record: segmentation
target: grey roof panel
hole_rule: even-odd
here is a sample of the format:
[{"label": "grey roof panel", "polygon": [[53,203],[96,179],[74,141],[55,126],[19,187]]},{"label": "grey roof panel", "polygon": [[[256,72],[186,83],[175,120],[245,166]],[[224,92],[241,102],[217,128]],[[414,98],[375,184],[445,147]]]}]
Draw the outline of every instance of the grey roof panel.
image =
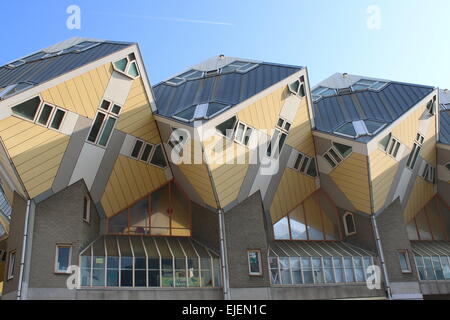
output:
[{"label": "grey roof panel", "polygon": [[316,257],[339,256],[376,256],[376,254],[347,243],[339,241],[288,241],[276,240],[270,243],[269,248],[281,257],[285,256]]},{"label": "grey roof panel", "polygon": [[101,42],[100,44],[90,49],[77,53],[67,53],[60,55],[26,63],[12,69],[5,66],[0,67],[0,87],[4,87],[21,82],[30,81],[39,84],[52,79],[90,63],[128,47],[131,43],[107,42]]},{"label": "grey roof panel", "polygon": [[[325,97],[315,102],[313,107],[315,123],[315,130],[322,131],[331,134],[339,127],[347,122],[368,119],[381,121],[388,124],[392,123],[434,90],[434,87],[395,82],[391,82],[378,92],[368,90],[355,92],[348,94]],[[370,141],[371,137],[367,136],[363,136],[356,139],[357,141],[364,142]]]},{"label": "grey roof panel", "polygon": [[259,66],[243,74],[238,72],[230,73],[188,81],[178,86],[171,86],[164,82],[160,83],[153,87],[154,92],[157,105],[157,113],[166,117],[172,117],[179,112],[193,105],[201,104],[216,101],[232,106],[236,105],[300,70],[303,68],[298,67],[279,65],[267,63],[261,63]]},{"label": "grey roof panel", "polygon": [[445,110],[447,111],[440,111],[439,115],[440,119],[439,136],[439,142],[449,145],[450,145],[450,110]]}]

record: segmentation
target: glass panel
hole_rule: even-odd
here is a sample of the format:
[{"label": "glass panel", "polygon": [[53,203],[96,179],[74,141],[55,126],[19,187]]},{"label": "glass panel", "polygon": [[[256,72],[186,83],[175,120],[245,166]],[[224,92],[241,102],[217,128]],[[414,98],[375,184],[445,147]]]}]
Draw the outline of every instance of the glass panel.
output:
[{"label": "glass panel", "polygon": [[288,257],[280,257],[279,259],[281,275],[281,284],[287,285],[292,284],[291,276],[290,271],[290,262]]},{"label": "glass panel", "polygon": [[11,108],[13,113],[32,121],[33,121],[40,104],[41,100],[38,96],[34,98],[29,100],[15,106]]},{"label": "glass panel", "polygon": [[439,211],[438,210],[437,198],[434,198],[429,202],[425,208],[425,211],[428,217],[429,224],[432,230],[433,236],[434,236],[434,240],[446,240],[446,233],[444,229],[445,223],[441,220],[441,216]]},{"label": "glass panel", "polygon": [[38,120],[38,123],[43,125],[47,125],[48,121],[52,111],[53,111],[53,107],[49,105],[45,104],[42,109],[41,113]]},{"label": "glass panel", "polygon": [[437,280],[443,280],[445,279],[440,261],[440,258],[437,256],[433,256],[432,259],[432,261],[436,277]]},{"label": "glass panel", "polygon": [[324,240],[324,234],[322,231],[323,226],[322,225],[321,209],[319,204],[314,197],[310,197],[305,200],[303,205],[306,217],[307,227],[308,225],[308,230],[309,240]]},{"label": "glass panel", "polygon": [[250,274],[259,274],[261,273],[260,258],[260,253],[257,251],[249,251],[248,254],[249,270]]},{"label": "glass panel", "polygon": [[164,155],[161,145],[157,145],[155,151],[151,160],[151,163],[155,165],[160,167],[165,168],[167,165]]},{"label": "glass panel", "polygon": [[199,267],[199,262],[197,258],[193,258],[195,259],[188,259],[188,278],[189,286],[192,287],[198,287],[200,286]]},{"label": "glass panel", "polygon": [[160,285],[160,262],[159,258],[149,258],[148,261],[148,276],[149,286],[152,287],[159,287]]},{"label": "glass panel", "polygon": [[378,143],[381,148],[386,151],[390,140],[391,140],[391,134],[388,135],[379,141],[379,143]]},{"label": "glass panel", "polygon": [[101,286],[101,287],[105,286],[105,257],[103,256],[94,256],[93,259],[93,268],[92,285],[95,286]]},{"label": "glass panel", "polygon": [[350,122],[345,124],[336,130],[336,133],[340,133],[348,136],[355,137],[356,137],[356,132],[352,122]]},{"label": "glass panel", "polygon": [[121,107],[118,105],[114,104],[114,105],[111,112],[117,115],[120,113]]},{"label": "glass panel", "polygon": [[334,271],[333,270],[332,258],[330,257],[325,257],[327,258],[323,258],[324,270],[326,283],[335,283]]},{"label": "glass panel", "polygon": [[244,145],[248,146],[251,136],[253,131],[252,128],[248,128],[247,126],[246,132],[244,138],[244,142],[243,140]]},{"label": "glass panel", "polygon": [[325,282],[322,264],[321,258],[314,258],[312,259],[313,265],[314,277],[315,283],[323,283]]},{"label": "glass panel", "polygon": [[441,257],[440,258],[441,262],[443,271],[444,278],[447,280],[450,280],[450,264],[448,258],[443,256]]},{"label": "glass panel", "polygon": [[221,287],[222,285],[222,280],[221,269],[220,260],[218,259],[213,259],[214,277],[215,287]]},{"label": "glass panel", "polygon": [[142,154],[141,159],[143,161],[147,162],[151,152],[153,148],[153,146],[149,144],[146,144],[146,145]]},{"label": "glass panel", "polygon": [[291,227],[292,239],[299,240],[306,240],[308,239],[307,234],[307,229],[306,222],[304,216],[303,206],[301,205],[297,207],[297,208],[290,212],[290,217],[289,217]]},{"label": "glass panel", "polygon": [[409,240],[419,240],[416,226],[415,221],[415,219],[412,220],[412,221],[407,224],[406,228]]},{"label": "glass panel", "polygon": [[333,260],[335,271],[336,278],[336,282],[339,283],[346,282],[344,272],[342,260],[342,258],[338,257],[334,257]]},{"label": "glass panel", "polygon": [[289,228],[289,224],[288,219],[289,218],[285,217],[283,218],[273,225],[275,238],[276,239],[280,240],[285,239],[290,239]]},{"label": "glass panel", "polygon": [[173,282],[174,279],[173,260],[172,258],[162,258],[162,269],[163,267],[162,276],[162,286],[165,287],[173,287],[174,283]]},{"label": "glass panel", "polygon": [[385,124],[377,121],[367,120],[366,120],[364,121],[367,129],[370,134],[373,134]]},{"label": "glass panel", "polygon": [[295,169],[299,169],[300,164],[303,157],[303,155],[301,154],[299,154],[294,165],[294,166]]},{"label": "glass panel", "polygon": [[88,137],[88,141],[96,143],[95,142],[96,140],[106,115],[102,113],[98,113],[92,127]]},{"label": "glass panel", "polygon": [[213,285],[212,274],[211,259],[209,258],[201,258],[201,275],[202,273],[201,282],[201,286],[204,287],[212,287]]},{"label": "glass panel", "polygon": [[175,261],[175,286],[178,287],[185,287],[187,286],[186,269],[186,259],[184,258],[176,258]]},{"label": "glass panel", "polygon": [[426,280],[426,271],[424,267],[423,257],[417,256],[415,258],[417,269],[418,269],[419,277],[420,280]]},{"label": "glass panel", "polygon": [[431,259],[431,257],[423,257],[424,264],[426,273],[426,280],[436,280],[436,277],[434,273],[433,266]]},{"label": "glass panel", "polygon": [[416,223],[419,234],[421,240],[431,240],[432,238],[431,233],[429,229],[429,226],[426,215],[424,210],[421,210],[420,212],[415,218]]},{"label": "glass panel", "polygon": [[228,107],[227,105],[221,103],[211,102],[208,105],[208,109],[206,115],[208,118],[214,115],[224,109]]},{"label": "glass panel", "polygon": [[139,75],[139,71],[138,73],[136,62],[132,62],[130,65],[129,69],[128,70],[128,74],[132,77],[137,77]]},{"label": "glass panel", "polygon": [[57,267],[57,271],[63,272],[67,271],[68,265],[69,267],[70,254],[71,248],[69,247],[58,247],[58,254]]},{"label": "glass panel", "polygon": [[241,123],[240,124],[239,122],[238,127],[236,131],[236,134],[235,139],[240,142],[242,141],[245,125]]},{"label": "glass panel", "polygon": [[112,103],[106,100],[103,100],[101,105],[100,108],[104,110],[108,111],[111,104]]},{"label": "glass panel", "polygon": [[119,257],[108,257],[107,260],[107,286],[115,287],[119,286]]},{"label": "glass panel", "polygon": [[121,286],[124,287],[129,287],[133,286],[133,258],[131,257],[121,257]]},{"label": "glass panel", "polygon": [[114,63],[115,68],[121,71],[125,71],[128,61],[127,58],[124,58]]},{"label": "glass panel", "polygon": [[350,257],[344,257],[344,261],[345,273],[347,282],[355,282],[354,272],[353,271],[352,258]]},{"label": "glass panel", "polygon": [[314,283],[313,272],[312,273],[311,259],[309,258],[301,258],[301,265],[303,272],[304,283],[306,284],[310,284]]},{"label": "glass panel", "polygon": [[99,140],[99,144],[102,146],[106,146],[115,124],[117,120],[117,119],[112,117],[108,117],[107,121],[104,127],[103,132],[100,139]]},{"label": "glass panel", "polygon": [[300,258],[296,257],[291,257],[290,260],[290,264],[292,272],[292,278],[293,284],[301,284],[303,283],[303,279],[301,269],[301,265]]},{"label": "glass panel", "polygon": [[137,158],[139,156],[141,149],[143,145],[143,142],[139,140],[136,141],[131,154],[132,157]]},{"label": "glass panel", "polygon": [[229,137],[231,137],[234,132],[234,128],[237,120],[235,116],[234,116],[215,127],[222,135]]},{"label": "glass panel", "polygon": [[315,161],[313,157],[309,163],[308,169],[306,173],[311,176],[314,177],[318,176],[317,175],[317,173]]},{"label": "glass panel", "polygon": [[81,263],[81,286],[90,286],[91,268],[91,256],[83,256],[79,257],[81,258],[80,265]]},{"label": "glass panel", "polygon": [[328,163],[329,163],[332,168],[333,168],[337,165],[336,164],[332,158],[331,160],[331,158],[328,154],[324,154],[324,157]]},{"label": "glass panel", "polygon": [[345,145],[338,143],[334,143],[333,141],[333,144],[338,152],[342,155],[341,156],[345,158],[346,157],[352,152],[352,147],[350,146]]},{"label": "glass panel", "polygon": [[177,117],[183,119],[187,121],[189,121],[193,120],[194,116],[197,107],[198,106],[194,105],[174,115]]}]

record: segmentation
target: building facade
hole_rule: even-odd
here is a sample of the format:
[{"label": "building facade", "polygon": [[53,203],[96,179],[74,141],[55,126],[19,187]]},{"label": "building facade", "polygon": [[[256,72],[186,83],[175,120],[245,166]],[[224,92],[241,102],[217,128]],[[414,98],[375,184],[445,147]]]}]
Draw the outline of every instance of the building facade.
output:
[{"label": "building facade", "polygon": [[138,44],[73,38],[12,62],[0,68],[0,273],[3,299],[423,299],[450,295],[450,113],[450,93],[439,88],[339,73],[310,88],[307,68],[224,56],[213,57],[151,87]]}]

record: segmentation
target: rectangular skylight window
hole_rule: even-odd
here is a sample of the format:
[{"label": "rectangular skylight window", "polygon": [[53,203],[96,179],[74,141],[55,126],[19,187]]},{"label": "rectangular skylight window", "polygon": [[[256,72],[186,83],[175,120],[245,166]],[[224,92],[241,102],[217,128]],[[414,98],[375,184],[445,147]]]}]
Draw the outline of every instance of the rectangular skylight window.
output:
[{"label": "rectangular skylight window", "polygon": [[357,120],[359,121],[354,121],[353,124],[354,127],[357,135],[359,136],[362,135],[366,135],[368,133],[367,130],[367,129],[363,121],[361,120]]},{"label": "rectangular skylight window", "polygon": [[194,119],[203,119],[207,116],[206,115],[208,108],[208,104],[199,104],[201,105],[197,105],[194,115]]}]

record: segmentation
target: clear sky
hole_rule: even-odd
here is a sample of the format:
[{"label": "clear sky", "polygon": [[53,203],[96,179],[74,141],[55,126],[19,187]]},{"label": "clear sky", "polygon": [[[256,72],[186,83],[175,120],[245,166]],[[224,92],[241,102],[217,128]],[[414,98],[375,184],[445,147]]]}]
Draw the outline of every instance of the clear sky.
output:
[{"label": "clear sky", "polygon": [[[450,88],[450,1],[446,0],[212,0],[130,0],[126,1],[106,0],[42,0],[38,1],[20,0],[10,0],[4,9],[0,23],[2,31],[2,49],[0,53],[0,65],[71,37],[78,36],[135,42],[139,43],[152,85],[208,58],[217,54],[295,65],[308,66],[311,83],[316,83],[336,72],[344,72],[388,79]],[[69,5],[78,5],[81,13],[81,29],[70,29],[65,25],[69,16],[66,12]]]}]

